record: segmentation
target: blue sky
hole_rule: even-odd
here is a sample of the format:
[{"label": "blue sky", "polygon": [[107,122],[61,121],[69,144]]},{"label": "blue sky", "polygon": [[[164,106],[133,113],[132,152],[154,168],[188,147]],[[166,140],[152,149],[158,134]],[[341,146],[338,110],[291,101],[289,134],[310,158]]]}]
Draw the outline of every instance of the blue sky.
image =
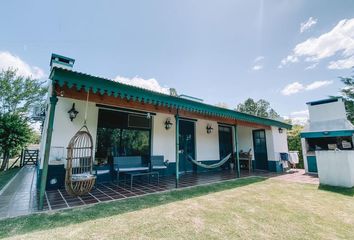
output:
[{"label": "blue sky", "polygon": [[50,54],[54,52],[76,59],[75,70],[127,82],[131,81],[164,91],[168,87],[176,88],[179,94],[186,94],[204,99],[208,103],[215,104],[224,101],[231,109],[249,97],[267,99],[280,115],[302,120],[305,116],[306,102],[337,94],[342,85],[337,77],[353,75],[353,71],[350,67],[354,65],[354,1],[293,0],[210,1],[206,0],[153,1],[19,1],[14,0],[1,2],[0,27],[1,31],[0,44],[0,68],[15,66],[24,74],[31,74],[36,77],[44,78],[48,75]]}]

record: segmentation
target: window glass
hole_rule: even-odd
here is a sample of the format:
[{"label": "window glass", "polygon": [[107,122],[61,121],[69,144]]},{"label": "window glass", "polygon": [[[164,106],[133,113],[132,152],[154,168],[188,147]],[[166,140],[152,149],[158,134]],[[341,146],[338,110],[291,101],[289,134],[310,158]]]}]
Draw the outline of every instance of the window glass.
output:
[{"label": "window glass", "polygon": [[113,160],[113,157],[120,156],[142,156],[145,160],[150,154],[150,146],[151,132],[150,128],[151,119],[143,118],[134,118],[134,127],[128,126],[128,113],[117,112],[106,110],[100,110],[99,113],[97,133],[96,143],[95,164],[98,165],[105,165],[112,164]]}]

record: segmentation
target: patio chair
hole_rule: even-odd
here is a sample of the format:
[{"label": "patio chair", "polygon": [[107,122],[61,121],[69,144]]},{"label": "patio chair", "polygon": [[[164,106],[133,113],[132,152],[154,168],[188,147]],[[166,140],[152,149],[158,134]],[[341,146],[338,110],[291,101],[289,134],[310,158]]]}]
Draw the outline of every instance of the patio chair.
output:
[{"label": "patio chair", "polygon": [[84,126],[78,131],[70,141],[67,150],[67,162],[65,178],[65,188],[68,193],[73,196],[81,196],[86,194],[90,192],[93,186],[95,185],[96,177],[93,172],[93,144],[92,137],[89,132],[86,126]]},{"label": "patio chair", "polygon": [[93,173],[96,177],[95,187],[97,187],[97,184],[100,182],[110,182],[112,181],[112,177],[111,170],[106,168],[106,166],[103,167],[97,166],[93,169]]},{"label": "patio chair", "polygon": [[151,171],[154,171],[163,170],[163,174],[167,168],[168,164],[168,160],[165,161],[163,155],[155,155],[150,157],[150,167]]},{"label": "patio chair", "polygon": [[117,184],[119,184],[119,179],[120,173],[134,172],[138,172],[149,171],[149,167],[145,165],[143,165],[141,156],[132,156],[126,157],[115,157],[113,158],[114,166],[114,171],[118,172],[117,173]]}]

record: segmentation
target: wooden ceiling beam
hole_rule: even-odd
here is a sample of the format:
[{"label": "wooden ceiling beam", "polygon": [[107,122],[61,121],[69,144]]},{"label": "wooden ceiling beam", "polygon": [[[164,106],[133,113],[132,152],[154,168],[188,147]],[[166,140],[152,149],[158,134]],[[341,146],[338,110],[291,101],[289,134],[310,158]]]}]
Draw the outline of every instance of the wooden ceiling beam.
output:
[{"label": "wooden ceiling beam", "polygon": [[[156,104],[147,103],[131,100],[124,98],[109,96],[107,93],[101,94],[98,92],[94,93],[90,90],[89,98],[89,102],[94,102],[99,104],[112,106],[117,107],[134,109],[143,111],[170,114],[174,115],[177,114],[177,109],[172,107],[160,106]],[[202,119],[226,124],[244,126],[253,128],[270,129],[270,126],[244,121],[232,119],[232,118],[214,116],[183,110],[178,110],[178,114],[182,117],[189,118]],[[62,97],[75,99],[79,100],[86,101],[87,97],[87,93],[83,89],[77,90],[73,87],[69,88],[65,85],[61,87],[55,83],[55,91],[58,96]]]}]

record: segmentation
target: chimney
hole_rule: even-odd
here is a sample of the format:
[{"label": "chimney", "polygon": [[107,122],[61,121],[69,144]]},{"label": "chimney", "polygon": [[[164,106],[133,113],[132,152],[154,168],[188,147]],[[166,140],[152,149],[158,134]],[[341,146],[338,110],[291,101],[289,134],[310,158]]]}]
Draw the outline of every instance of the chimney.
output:
[{"label": "chimney", "polygon": [[53,53],[51,56],[50,66],[52,70],[53,67],[58,67],[69,70],[72,70],[75,60],[76,59],[74,59],[67,57],[56,54]]}]

